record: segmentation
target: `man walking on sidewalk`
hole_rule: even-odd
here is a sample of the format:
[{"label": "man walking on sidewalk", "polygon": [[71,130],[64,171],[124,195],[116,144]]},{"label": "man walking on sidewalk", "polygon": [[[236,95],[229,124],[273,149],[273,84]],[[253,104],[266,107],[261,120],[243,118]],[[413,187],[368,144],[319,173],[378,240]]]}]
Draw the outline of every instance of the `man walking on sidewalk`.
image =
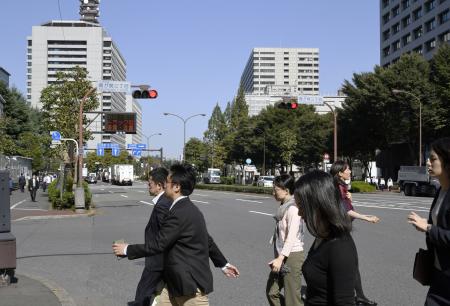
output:
[{"label": "man walking on sidewalk", "polygon": [[28,189],[30,192],[30,194],[32,202],[36,202],[36,193],[39,188],[39,181],[34,173],[32,177],[29,181],[28,184]]}]

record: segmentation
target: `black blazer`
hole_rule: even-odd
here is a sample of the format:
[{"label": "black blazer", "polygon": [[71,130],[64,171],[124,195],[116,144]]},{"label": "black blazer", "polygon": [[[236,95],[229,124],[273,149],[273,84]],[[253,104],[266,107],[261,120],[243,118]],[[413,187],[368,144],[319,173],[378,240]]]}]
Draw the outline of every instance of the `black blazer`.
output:
[{"label": "black blazer", "polygon": [[218,248],[208,233],[204,217],[200,210],[191,202],[189,198],[180,199],[169,212],[167,216],[161,225],[161,229],[156,236],[150,238],[148,242],[145,246],[145,253],[151,255],[162,253],[164,254],[164,279],[167,284],[170,295],[174,297],[192,295],[197,292],[197,288],[207,294],[213,291],[213,279],[209,264],[209,256],[216,267],[222,267],[226,265],[227,261]]},{"label": "black blazer", "polygon": [[39,188],[39,180],[38,178],[34,179],[36,180],[36,184],[34,189],[33,187],[33,178],[30,178],[28,182],[28,189],[29,191],[34,190],[32,189],[38,190]]},{"label": "black blazer", "polygon": [[149,220],[147,225],[145,229],[145,244],[137,244],[129,245],[127,249],[127,257],[130,259],[135,259],[145,257],[145,265],[148,270],[153,271],[163,271],[163,254],[161,253],[149,256],[146,252],[146,247],[144,245],[149,243],[150,239],[155,236],[159,231],[162,223],[169,211],[169,209],[173,201],[167,197],[163,194],[158,200],[153,209]]},{"label": "black blazer", "polygon": [[[426,241],[428,249],[432,251],[436,251],[442,271],[445,275],[450,276],[450,189],[446,195],[441,205],[437,218],[437,226],[433,225],[430,231],[426,235]],[[429,224],[432,224],[432,219],[431,215],[440,191],[440,188],[439,191],[436,195],[433,201],[430,211],[428,221]]]}]

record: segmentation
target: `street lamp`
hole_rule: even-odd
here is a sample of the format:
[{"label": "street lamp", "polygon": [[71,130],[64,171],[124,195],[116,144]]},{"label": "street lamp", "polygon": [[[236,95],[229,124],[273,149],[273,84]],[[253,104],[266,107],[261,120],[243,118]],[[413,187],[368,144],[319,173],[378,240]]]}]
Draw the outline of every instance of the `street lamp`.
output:
[{"label": "street lamp", "polygon": [[164,112],[166,113],[162,113],[166,116],[174,116],[178,118],[183,121],[184,128],[183,129],[184,138],[183,151],[183,163],[185,160],[185,153],[186,135],[186,124],[188,120],[194,117],[199,116],[206,116],[206,114],[202,113],[193,115],[189,117],[185,118],[182,117],[176,114],[170,113]]},{"label": "street lamp", "polygon": [[262,134],[263,136],[263,162],[262,171],[262,175],[266,175],[265,168],[265,160],[266,142],[266,134],[265,130],[258,128],[253,129],[258,133]]},{"label": "street lamp", "polygon": [[411,92],[403,90],[396,89],[392,89],[392,93],[395,94],[401,94],[401,93],[409,95],[416,99],[419,105],[419,166],[422,166],[422,105],[421,101],[418,96],[417,96]]},{"label": "street lamp", "polygon": [[162,135],[162,133],[155,133],[148,136],[144,135],[143,135],[146,139],[147,140],[146,145],[147,143],[147,158],[149,155],[149,139],[154,136],[158,135]]}]

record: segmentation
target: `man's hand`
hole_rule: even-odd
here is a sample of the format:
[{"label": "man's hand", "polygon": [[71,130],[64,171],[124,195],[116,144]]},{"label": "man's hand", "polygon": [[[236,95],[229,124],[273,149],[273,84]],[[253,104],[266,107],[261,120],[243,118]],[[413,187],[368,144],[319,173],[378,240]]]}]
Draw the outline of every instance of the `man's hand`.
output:
[{"label": "man's hand", "polygon": [[230,264],[228,264],[225,269],[222,269],[223,274],[229,278],[237,278],[240,274],[239,270],[234,266]]},{"label": "man's hand", "polygon": [[125,251],[125,247],[129,244],[121,243],[114,243],[112,246],[113,251],[116,256],[125,256],[124,249]]},{"label": "man's hand", "polygon": [[272,267],[271,268],[272,272],[278,273],[280,269],[284,259],[284,256],[280,256],[275,259],[269,262],[268,265]]},{"label": "man's hand", "polygon": [[422,232],[426,232],[428,224],[428,222],[426,218],[423,218],[418,215],[414,212],[411,212],[408,216],[408,223],[414,225],[417,230]]}]

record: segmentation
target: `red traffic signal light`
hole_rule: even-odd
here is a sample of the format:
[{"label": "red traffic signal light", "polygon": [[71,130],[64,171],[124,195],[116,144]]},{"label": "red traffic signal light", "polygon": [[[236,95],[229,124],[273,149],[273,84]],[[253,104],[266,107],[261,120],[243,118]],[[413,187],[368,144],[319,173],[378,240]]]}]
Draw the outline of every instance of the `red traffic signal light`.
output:
[{"label": "red traffic signal light", "polygon": [[298,107],[298,103],[296,102],[279,102],[275,104],[275,107],[281,109],[297,109]]},{"label": "red traffic signal light", "polygon": [[132,97],[135,99],[154,99],[158,97],[158,93],[156,90],[152,89],[148,90],[137,90],[132,93]]}]

